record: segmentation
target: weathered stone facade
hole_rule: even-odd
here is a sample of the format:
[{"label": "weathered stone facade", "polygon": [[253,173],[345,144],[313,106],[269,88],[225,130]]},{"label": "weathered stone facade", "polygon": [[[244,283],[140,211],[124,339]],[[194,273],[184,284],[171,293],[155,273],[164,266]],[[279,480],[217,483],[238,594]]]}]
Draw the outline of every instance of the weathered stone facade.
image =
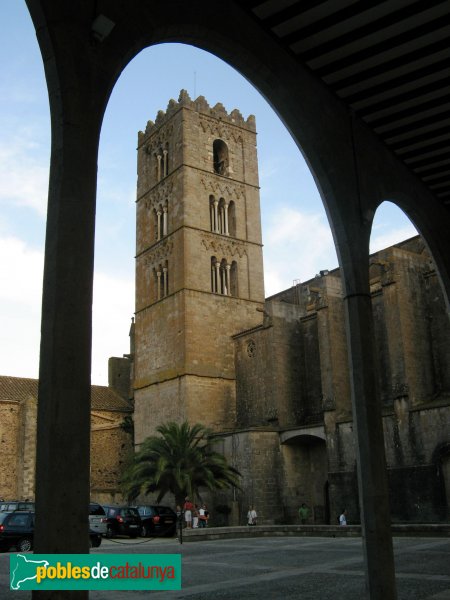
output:
[{"label": "weathered stone facade", "polygon": [[[35,475],[37,404],[38,380],[22,378],[0,376],[0,450],[1,454],[0,469],[0,497],[6,499],[34,499],[36,486]],[[116,500],[122,500],[118,484],[123,466],[133,449],[133,437],[123,426],[124,420],[132,414],[132,404],[110,387],[102,386],[92,386],[91,397],[92,406],[91,421],[91,500],[110,502]],[[117,365],[112,364],[111,371],[117,378],[121,376]],[[129,370],[122,370],[123,378],[129,378]]]},{"label": "weathered stone facade", "polygon": [[135,420],[136,442],[141,443],[154,429],[157,424],[168,420],[200,422],[219,431],[234,429],[236,414],[233,334],[242,329],[259,324],[264,300],[263,272],[255,125],[253,117],[244,120],[238,111],[227,114],[221,104],[211,108],[201,96],[194,103],[183,90],[178,102],[170,101],[166,113],[160,111],[155,123],[149,121],[145,133],[139,133],[138,157],[135,361]]},{"label": "weathered stone facade", "polygon": [[[254,504],[263,523],[298,522],[297,509],[303,501],[311,508],[311,520],[317,523],[333,522],[345,505],[351,523],[359,521],[356,461],[342,285],[339,270],[323,271],[311,280],[284,291],[263,301],[263,276],[254,119],[243,120],[237,110],[227,114],[221,105],[211,108],[202,96],[193,102],[184,92],[139,135],[137,212],[135,424],[138,444],[161,423],[169,420],[199,422],[214,428],[218,446],[243,475],[241,491],[210,498],[211,503],[229,503],[235,521],[243,523],[249,505]],[[437,521],[448,516],[450,444],[450,326],[436,272],[420,236],[372,255],[369,266],[374,319],[378,394],[383,407],[386,454],[390,480],[392,518],[397,521]],[[224,288],[221,268],[236,261],[236,283]]]}]

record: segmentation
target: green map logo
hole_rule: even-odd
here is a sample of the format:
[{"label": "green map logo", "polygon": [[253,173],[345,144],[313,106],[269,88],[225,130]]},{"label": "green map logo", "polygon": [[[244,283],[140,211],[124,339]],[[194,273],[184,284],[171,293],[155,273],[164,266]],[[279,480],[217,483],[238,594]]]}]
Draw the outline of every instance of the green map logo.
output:
[{"label": "green map logo", "polygon": [[115,554],[110,555],[68,554],[30,555],[17,554],[10,557],[10,589],[15,590],[174,590],[181,590],[181,554],[139,554],[135,555]]}]

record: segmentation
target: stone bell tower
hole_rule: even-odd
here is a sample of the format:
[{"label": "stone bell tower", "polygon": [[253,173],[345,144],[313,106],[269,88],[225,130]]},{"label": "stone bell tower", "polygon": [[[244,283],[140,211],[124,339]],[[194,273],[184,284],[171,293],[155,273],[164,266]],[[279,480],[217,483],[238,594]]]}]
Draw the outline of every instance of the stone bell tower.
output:
[{"label": "stone bell tower", "polygon": [[139,132],[138,148],[135,358],[135,431],[137,445],[154,432],[156,425],[169,421],[201,423],[219,432],[233,429],[236,417],[234,346],[231,336],[239,331],[251,329],[261,323],[264,298],[263,267],[255,121],[252,115],[246,121],[237,109],[228,114],[220,103],[211,108],[203,96],[192,101],[186,91],[181,91],[178,102],[170,100],[166,112],[159,111],[155,123],[149,120],[145,132]]}]

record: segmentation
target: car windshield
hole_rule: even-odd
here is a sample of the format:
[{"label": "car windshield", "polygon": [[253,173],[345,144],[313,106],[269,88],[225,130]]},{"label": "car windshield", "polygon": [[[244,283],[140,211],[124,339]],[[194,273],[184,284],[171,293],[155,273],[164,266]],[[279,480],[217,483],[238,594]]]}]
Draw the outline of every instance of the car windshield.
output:
[{"label": "car windshield", "polygon": [[170,515],[172,516],[174,511],[171,508],[167,507],[159,507],[158,510],[159,514],[162,515]]},{"label": "car windshield", "polygon": [[141,516],[149,516],[154,514],[155,512],[153,508],[149,506],[140,506],[142,507],[138,507],[138,511]]},{"label": "car windshield", "polygon": [[126,508],[121,510],[121,512],[123,516],[128,517],[134,517],[139,516],[139,514],[137,510],[133,508]]},{"label": "car windshield", "polygon": [[93,504],[92,503],[89,507],[89,515],[105,515],[105,512],[102,506]]}]

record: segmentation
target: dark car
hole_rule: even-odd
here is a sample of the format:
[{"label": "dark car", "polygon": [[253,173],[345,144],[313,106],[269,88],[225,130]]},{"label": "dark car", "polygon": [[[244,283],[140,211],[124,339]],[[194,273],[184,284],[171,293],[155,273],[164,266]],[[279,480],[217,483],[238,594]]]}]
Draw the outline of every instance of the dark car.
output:
[{"label": "dark car", "polygon": [[[0,513],[0,551],[7,551],[14,547],[19,552],[29,551],[33,549],[35,512],[31,511],[16,511]],[[90,530],[89,534],[91,547],[100,547],[102,540],[102,536],[97,532]]]},{"label": "dark car", "polygon": [[154,536],[172,536],[176,533],[177,519],[177,515],[170,507],[155,505],[141,505],[136,507],[142,520],[141,536],[145,537]]},{"label": "dark car", "polygon": [[127,506],[120,506],[102,505],[106,513],[106,525],[107,527],[106,536],[110,538],[116,535],[121,535],[128,536],[135,539],[140,533],[142,525],[140,515],[136,508]]},{"label": "dark car", "polygon": [[25,511],[34,511],[35,506],[34,502],[26,500],[27,501],[0,501],[0,512],[10,512],[18,510]]},{"label": "dark car", "polygon": [[6,512],[0,513],[0,551],[7,551],[14,546],[18,552],[23,552],[31,550],[33,546],[34,526],[34,512],[28,511],[15,511],[13,512]]}]

